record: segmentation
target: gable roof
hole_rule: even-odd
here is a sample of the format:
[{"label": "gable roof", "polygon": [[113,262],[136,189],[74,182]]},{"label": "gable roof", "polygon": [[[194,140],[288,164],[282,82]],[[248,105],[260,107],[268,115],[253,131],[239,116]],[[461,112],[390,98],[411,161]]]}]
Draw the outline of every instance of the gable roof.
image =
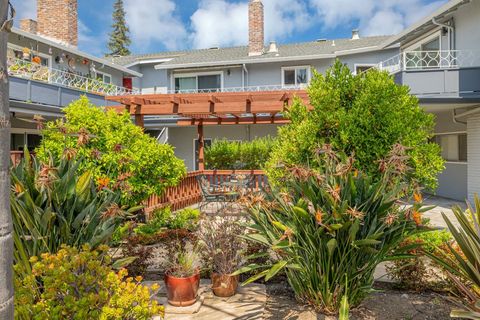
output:
[{"label": "gable roof", "polygon": [[448,16],[450,14],[455,11],[460,7],[471,2],[471,0],[451,0],[431,14],[425,17],[419,21],[410,26],[400,33],[396,35],[391,37],[386,41],[384,42],[383,47],[387,47],[394,44],[405,42],[412,40],[420,34],[423,34],[433,29],[437,26],[432,20],[437,20],[442,23]]},{"label": "gable roof", "polygon": [[144,63],[154,63],[156,69],[169,69],[183,67],[189,67],[227,65],[247,63],[258,63],[280,61],[317,59],[322,58],[333,58],[344,55],[371,51],[382,50],[381,44],[385,42],[391,36],[376,36],[372,37],[364,37],[356,40],[346,39],[329,40],[310,42],[281,45],[278,46],[278,52],[272,53],[267,52],[269,47],[265,48],[265,54],[257,56],[248,56],[248,46],[191,50],[187,51],[163,52],[152,54],[137,55],[115,58],[114,62],[128,66]]}]

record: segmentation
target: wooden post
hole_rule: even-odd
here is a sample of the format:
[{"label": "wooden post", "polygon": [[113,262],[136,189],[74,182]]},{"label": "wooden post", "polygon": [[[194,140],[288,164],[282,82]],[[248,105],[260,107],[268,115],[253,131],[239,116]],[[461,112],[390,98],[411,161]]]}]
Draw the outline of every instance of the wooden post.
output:
[{"label": "wooden post", "polygon": [[141,114],[141,105],[135,105],[135,124],[140,127],[143,128],[144,128],[144,115]]},{"label": "wooden post", "polygon": [[199,171],[203,171],[205,170],[204,161],[204,137],[203,122],[200,122],[197,128],[198,130],[198,144],[199,148],[198,153],[198,163],[199,161],[198,167]]}]

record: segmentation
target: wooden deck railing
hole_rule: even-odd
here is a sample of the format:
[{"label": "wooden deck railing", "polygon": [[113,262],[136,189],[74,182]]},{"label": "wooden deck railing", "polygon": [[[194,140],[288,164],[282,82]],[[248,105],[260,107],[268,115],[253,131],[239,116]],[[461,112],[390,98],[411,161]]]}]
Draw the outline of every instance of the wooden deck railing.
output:
[{"label": "wooden deck railing", "polygon": [[204,175],[211,184],[220,185],[229,181],[233,175],[253,175],[252,191],[262,190],[267,184],[267,179],[263,170],[205,170],[203,171],[196,171],[188,173],[186,177],[176,186],[168,188],[163,195],[159,196],[155,195],[151,196],[145,203],[145,211],[147,216],[156,209],[169,206],[174,210],[179,210],[200,202],[202,198],[200,187],[197,180],[198,176]]}]

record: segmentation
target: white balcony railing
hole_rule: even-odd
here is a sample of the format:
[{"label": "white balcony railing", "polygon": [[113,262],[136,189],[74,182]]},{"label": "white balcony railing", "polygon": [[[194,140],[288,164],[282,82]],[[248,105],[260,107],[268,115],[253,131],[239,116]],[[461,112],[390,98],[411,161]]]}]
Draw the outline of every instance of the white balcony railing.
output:
[{"label": "white balcony railing", "polygon": [[177,90],[169,90],[163,93],[173,94],[176,93],[184,93],[188,94],[193,93],[208,93],[231,92],[247,92],[270,91],[290,91],[305,90],[308,86],[308,84],[302,84],[300,85],[262,85],[256,86],[234,87],[215,88],[205,89],[199,89]]},{"label": "white balcony railing", "polygon": [[51,68],[32,62],[15,58],[8,58],[8,72],[10,76],[20,77],[50,83],[86,92],[103,95],[122,95],[139,93],[136,89],[132,90],[112,84],[103,82],[98,80],[78,75],[71,72]]},{"label": "white balcony railing", "polygon": [[381,70],[385,70],[391,73],[395,73],[401,71],[448,69],[459,68],[480,67],[480,51],[464,50],[447,50],[445,51],[405,51],[393,57],[378,64],[377,68]]}]

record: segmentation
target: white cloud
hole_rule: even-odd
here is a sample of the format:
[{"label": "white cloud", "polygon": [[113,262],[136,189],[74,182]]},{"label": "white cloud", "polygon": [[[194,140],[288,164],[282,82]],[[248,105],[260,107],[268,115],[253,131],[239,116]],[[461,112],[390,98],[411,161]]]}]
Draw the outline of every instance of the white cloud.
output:
[{"label": "white cloud", "polygon": [[184,25],[178,16],[176,16],[176,6],[174,0],[126,0],[124,4],[126,13],[126,17],[131,33],[133,49],[139,49],[143,51],[154,43],[160,43],[165,46],[167,50],[173,50],[185,47],[185,42],[187,35]]},{"label": "white cloud", "polygon": [[107,50],[106,48],[106,44],[108,40],[106,32],[101,32],[97,30],[92,31],[86,24],[79,20],[78,27],[79,46],[82,50],[90,53],[97,56],[103,56]]},{"label": "white cloud", "polygon": [[317,11],[318,15],[322,22],[324,28],[330,30],[345,24],[349,25],[353,28],[359,27],[362,35],[381,35],[398,33],[411,24],[425,16],[446,2],[446,0],[438,0],[427,4],[420,0],[361,0],[310,0],[311,4]]},{"label": "white cloud", "polygon": [[37,0],[12,0],[11,2],[16,12],[16,15],[15,20],[18,25],[18,21],[25,18],[36,19],[36,4]]},{"label": "white cloud", "polygon": [[[191,17],[191,28],[192,32],[190,37],[193,47],[198,48],[204,48],[216,45],[223,46],[245,45],[248,41],[248,2],[230,2],[223,0],[203,0],[199,2],[199,7]],[[313,20],[309,18],[308,9],[305,1],[297,0],[264,0],[265,24],[265,36],[266,40],[280,40],[291,35],[295,32],[304,30],[312,25]]]}]

